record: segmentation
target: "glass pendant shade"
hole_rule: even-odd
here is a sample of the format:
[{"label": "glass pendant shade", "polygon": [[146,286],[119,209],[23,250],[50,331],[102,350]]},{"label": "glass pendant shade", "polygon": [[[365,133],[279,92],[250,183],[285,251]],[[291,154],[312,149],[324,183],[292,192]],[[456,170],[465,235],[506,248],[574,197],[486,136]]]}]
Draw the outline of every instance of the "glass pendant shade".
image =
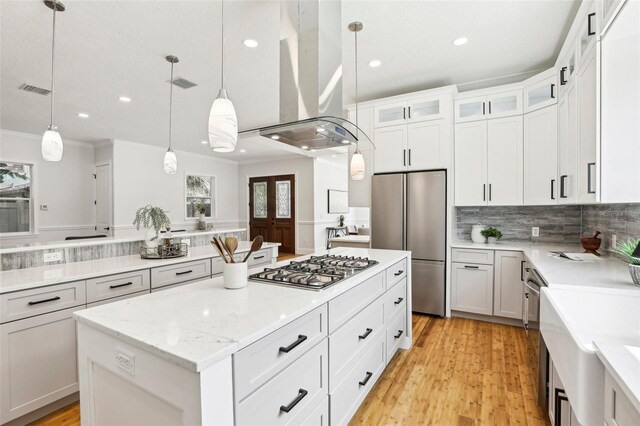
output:
[{"label": "glass pendant shade", "polygon": [[61,160],[63,155],[63,145],[60,134],[57,132],[57,128],[50,126],[43,136],[42,141],[42,156],[45,161],[49,161],[56,162]]},{"label": "glass pendant shade", "polygon": [[356,150],[353,155],[351,160],[350,167],[350,173],[351,179],[356,181],[360,180],[364,180],[365,174],[365,163],[364,158],[362,154],[359,150]]},{"label": "glass pendant shade", "polygon": [[236,147],[238,135],[238,131],[237,118],[234,106],[228,97],[225,90],[221,89],[219,94],[213,103],[210,113],[208,126],[209,140],[211,149],[216,152],[233,152]]},{"label": "glass pendant shade", "polygon": [[176,155],[170,147],[165,154],[164,161],[164,169],[165,173],[170,174],[175,174],[177,171],[177,159]]}]

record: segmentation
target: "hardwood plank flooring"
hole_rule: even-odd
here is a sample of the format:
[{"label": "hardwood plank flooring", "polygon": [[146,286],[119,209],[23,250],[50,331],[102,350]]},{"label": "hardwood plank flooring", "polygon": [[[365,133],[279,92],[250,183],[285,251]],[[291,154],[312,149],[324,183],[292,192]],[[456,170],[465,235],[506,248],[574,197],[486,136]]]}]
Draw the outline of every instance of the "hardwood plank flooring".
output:
[{"label": "hardwood plank flooring", "polygon": [[[428,424],[441,426],[502,425],[548,425],[548,417],[537,407],[534,384],[535,366],[529,363],[524,332],[519,328],[459,318],[443,319],[414,314],[413,319],[414,344],[411,350],[398,352],[351,421],[351,425],[417,425]],[[75,426],[80,424],[79,404],[75,403],[33,423],[42,426]]]}]

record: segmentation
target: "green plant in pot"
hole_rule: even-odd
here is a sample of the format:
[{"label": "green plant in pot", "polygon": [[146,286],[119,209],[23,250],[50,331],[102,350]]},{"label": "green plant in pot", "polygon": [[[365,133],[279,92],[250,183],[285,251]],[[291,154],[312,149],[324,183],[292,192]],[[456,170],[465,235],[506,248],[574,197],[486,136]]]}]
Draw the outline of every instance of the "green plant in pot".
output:
[{"label": "green plant in pot", "polygon": [[486,238],[487,238],[488,243],[493,244],[497,242],[497,240],[501,239],[503,235],[502,235],[501,231],[496,228],[492,227],[489,227],[481,231],[481,235]]},{"label": "green plant in pot", "polygon": [[163,228],[170,229],[171,223],[166,213],[162,208],[149,205],[137,209],[133,223],[138,231],[142,227],[148,230],[145,240],[145,245],[148,247],[152,247],[157,246],[160,232]]},{"label": "green plant in pot", "polygon": [[619,243],[613,250],[626,259],[629,263],[629,271],[634,284],[640,285],[640,248],[639,250],[640,239],[630,239]]}]

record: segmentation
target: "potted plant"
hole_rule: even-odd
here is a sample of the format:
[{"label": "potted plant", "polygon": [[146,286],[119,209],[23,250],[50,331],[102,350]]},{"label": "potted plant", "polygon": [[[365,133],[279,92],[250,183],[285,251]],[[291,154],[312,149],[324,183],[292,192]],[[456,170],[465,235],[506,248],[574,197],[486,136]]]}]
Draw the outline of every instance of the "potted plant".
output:
[{"label": "potted plant", "polygon": [[206,226],[205,217],[206,207],[205,205],[202,201],[198,200],[193,200],[192,204],[194,211],[198,212],[199,214],[198,229],[201,230],[206,230]]},{"label": "potted plant", "polygon": [[138,231],[142,227],[148,230],[147,231],[145,242],[146,246],[149,247],[157,246],[160,231],[164,228],[170,229],[170,220],[162,208],[149,205],[137,209],[133,223]]},{"label": "potted plant", "polygon": [[496,241],[502,238],[502,234],[501,231],[493,227],[489,227],[481,231],[481,235],[486,238],[487,238],[488,242],[488,243],[492,244],[496,243]]},{"label": "potted plant", "polygon": [[628,260],[629,264],[629,271],[634,284],[640,285],[640,258],[634,256],[635,252],[637,248],[640,243],[640,239],[630,239],[619,243],[613,250]]}]

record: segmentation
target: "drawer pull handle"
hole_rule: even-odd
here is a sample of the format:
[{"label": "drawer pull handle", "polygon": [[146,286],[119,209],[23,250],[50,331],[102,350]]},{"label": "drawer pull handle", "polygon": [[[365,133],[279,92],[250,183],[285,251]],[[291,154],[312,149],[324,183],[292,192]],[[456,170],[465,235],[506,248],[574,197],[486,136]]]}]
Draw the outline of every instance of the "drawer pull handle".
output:
[{"label": "drawer pull handle", "polygon": [[373,374],[372,372],[366,372],[366,376],[364,380],[360,381],[359,384],[361,386],[365,386],[371,378]]},{"label": "drawer pull handle", "polygon": [[109,287],[110,289],[114,289],[131,285],[134,283],[132,282],[128,282],[126,283],[115,285],[110,285]]},{"label": "drawer pull handle", "polygon": [[479,267],[477,266],[465,265],[464,268],[471,269],[479,269]]},{"label": "drawer pull handle", "polygon": [[399,272],[394,273],[394,276],[398,276],[400,275],[405,271],[401,270],[397,271]]},{"label": "drawer pull handle", "polygon": [[256,260],[265,258],[265,256],[263,255],[261,256],[256,256],[252,259]]},{"label": "drawer pull handle", "polygon": [[308,393],[308,391],[303,389],[299,389],[299,392],[297,396],[289,405],[285,406],[284,405],[280,407],[280,411],[282,411],[286,413],[288,413],[305,397]]},{"label": "drawer pull handle", "polygon": [[404,299],[401,297],[399,297],[394,303],[394,305],[397,305],[401,303]]},{"label": "drawer pull handle", "polygon": [[358,336],[360,340],[361,339],[363,340],[365,339],[372,333],[373,329],[369,328],[367,328],[364,334]]},{"label": "drawer pull handle", "polygon": [[279,351],[284,353],[288,353],[306,340],[307,340],[307,336],[303,335],[298,335],[298,339],[290,345],[286,347],[281,347],[280,346]]},{"label": "drawer pull handle", "polygon": [[403,330],[398,330],[398,333],[395,335],[394,336],[395,339],[397,339],[401,337],[403,333]]},{"label": "drawer pull handle", "polygon": [[181,275],[188,274],[194,272],[191,270],[186,270],[188,271],[176,272],[176,275]]},{"label": "drawer pull handle", "polygon": [[33,306],[33,305],[37,305],[43,303],[59,300],[62,298],[60,296],[56,296],[51,298],[35,301],[32,301],[28,302],[28,305]]}]

